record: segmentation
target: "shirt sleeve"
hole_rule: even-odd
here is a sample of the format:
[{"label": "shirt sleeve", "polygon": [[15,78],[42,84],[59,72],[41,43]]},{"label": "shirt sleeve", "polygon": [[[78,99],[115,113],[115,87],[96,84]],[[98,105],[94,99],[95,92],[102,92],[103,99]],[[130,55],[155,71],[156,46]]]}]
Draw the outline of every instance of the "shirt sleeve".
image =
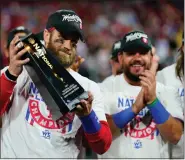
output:
[{"label": "shirt sleeve", "polygon": [[118,98],[116,98],[116,94],[114,92],[113,82],[113,78],[109,79],[111,78],[107,79],[108,80],[104,81],[103,82],[98,84],[102,93],[103,97],[102,99],[104,103],[104,112],[107,114],[111,114],[115,112],[114,109],[115,111],[115,105],[114,101]]},{"label": "shirt sleeve", "polygon": [[184,121],[183,114],[183,106],[179,95],[177,90],[175,88],[167,86],[163,86],[162,84],[162,91],[161,89],[159,93],[158,91],[158,96],[157,96],[168,112],[174,117],[182,120],[183,121]]},{"label": "shirt sleeve", "polygon": [[92,84],[90,88],[90,90],[93,96],[92,108],[95,112],[97,116],[100,121],[103,120],[103,121],[107,121],[105,115],[104,109],[105,105],[104,104],[102,92],[101,92],[99,87],[96,83],[92,82]]},{"label": "shirt sleeve", "polygon": [[165,81],[164,76],[162,71],[158,71],[156,75],[156,80],[161,83],[165,84]]},{"label": "shirt sleeve", "polygon": [[92,108],[96,114],[96,116],[97,116],[101,126],[99,131],[93,134],[84,133],[88,141],[90,146],[91,146],[92,150],[98,154],[102,154],[106,152],[109,148],[111,144],[112,140],[112,137],[110,129],[106,119],[104,109],[104,105],[103,96],[98,85],[94,82],[92,82],[90,88],[90,90],[93,96]]},{"label": "shirt sleeve", "polygon": [[6,76],[4,72],[8,69],[7,67],[5,68],[2,70],[1,69],[0,82],[0,115],[4,114],[6,112],[8,104],[10,101],[11,96],[13,92],[13,90],[16,84],[16,82],[14,81],[9,80]]}]

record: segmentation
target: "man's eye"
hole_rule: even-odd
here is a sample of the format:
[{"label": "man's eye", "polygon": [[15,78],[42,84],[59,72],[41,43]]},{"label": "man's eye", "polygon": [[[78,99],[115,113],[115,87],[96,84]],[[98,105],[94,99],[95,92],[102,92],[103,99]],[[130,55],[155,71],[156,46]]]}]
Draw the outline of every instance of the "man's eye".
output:
[{"label": "man's eye", "polygon": [[77,43],[75,41],[73,44],[72,42],[72,46],[76,48],[77,48]]},{"label": "man's eye", "polygon": [[64,43],[64,40],[63,39],[59,39],[60,42],[63,43]]},{"label": "man's eye", "polygon": [[132,56],[136,54],[137,53],[131,52],[127,52],[126,55],[128,56]]},{"label": "man's eye", "polygon": [[63,43],[64,43],[64,40],[62,39],[57,39],[56,42]]}]

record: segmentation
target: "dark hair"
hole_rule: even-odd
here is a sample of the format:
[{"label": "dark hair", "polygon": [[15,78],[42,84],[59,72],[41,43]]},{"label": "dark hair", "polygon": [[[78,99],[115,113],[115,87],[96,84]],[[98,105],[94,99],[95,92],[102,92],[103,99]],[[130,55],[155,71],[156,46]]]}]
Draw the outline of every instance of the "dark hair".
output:
[{"label": "dark hair", "polygon": [[118,57],[114,57],[110,59],[114,60],[112,61],[119,62],[118,59]]},{"label": "dark hair", "polygon": [[178,59],[177,60],[176,67],[175,72],[176,70],[176,76],[179,77],[180,80],[183,81],[184,71],[184,53],[182,49],[183,46],[184,48],[184,45],[182,45],[180,49],[180,53]]}]

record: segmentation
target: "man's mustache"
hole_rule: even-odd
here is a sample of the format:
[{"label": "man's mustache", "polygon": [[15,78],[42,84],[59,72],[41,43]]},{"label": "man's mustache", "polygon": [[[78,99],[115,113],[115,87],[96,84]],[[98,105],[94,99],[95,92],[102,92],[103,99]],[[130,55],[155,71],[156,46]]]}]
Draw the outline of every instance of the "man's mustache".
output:
[{"label": "man's mustache", "polygon": [[70,55],[72,54],[72,51],[66,48],[61,48],[59,51],[63,52]]},{"label": "man's mustache", "polygon": [[135,60],[131,62],[130,65],[140,65],[144,66],[145,64],[145,62],[143,61],[137,60]]}]

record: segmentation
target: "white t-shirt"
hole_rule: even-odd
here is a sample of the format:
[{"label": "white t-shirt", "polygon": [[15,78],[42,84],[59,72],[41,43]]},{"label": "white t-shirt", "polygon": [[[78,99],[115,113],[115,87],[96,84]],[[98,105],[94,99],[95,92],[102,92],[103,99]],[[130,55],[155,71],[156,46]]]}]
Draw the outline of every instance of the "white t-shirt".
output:
[{"label": "white t-shirt", "polygon": [[[158,72],[157,73],[157,81],[158,81],[164,84],[164,85],[171,86],[178,90],[179,95],[181,98],[181,99],[183,110],[184,112],[184,89],[183,84],[180,80],[176,75],[175,70],[176,64],[173,64],[173,65],[166,67],[162,70]],[[178,144],[170,146],[170,153],[172,158],[184,158],[184,135],[183,135],[178,143]]]},{"label": "white t-shirt", "polygon": [[[68,114],[64,117],[58,117],[58,121],[53,121],[50,113],[40,94],[28,75],[26,70],[24,69],[20,76],[18,77],[16,87],[15,85],[14,91],[12,105],[9,111],[3,115],[3,122],[1,142],[1,158],[77,158],[79,151],[78,147],[75,143],[75,136],[78,130],[81,125],[81,122],[76,115],[72,114]],[[94,110],[99,120],[103,120],[106,121],[104,110],[104,104],[102,99],[102,95],[99,87],[96,83],[82,76],[76,72],[70,69],[70,73],[79,83],[86,91],[90,91],[93,95],[94,99],[92,105],[93,110]]]},{"label": "white t-shirt", "polygon": [[[164,142],[161,137],[158,130],[156,129],[156,125],[153,120],[147,127],[138,119],[143,117],[147,112],[148,110],[146,106],[137,116],[138,121],[132,130],[130,127],[130,123],[126,126],[127,130],[118,137],[114,139],[109,150],[105,154],[97,156],[100,158],[149,158],[147,159],[156,158],[167,158],[170,156],[166,150],[168,149],[168,143]],[[110,81],[99,85],[102,91],[104,96],[105,106],[105,113],[110,114],[117,113],[132,106],[137,96],[141,89],[141,86],[133,86],[127,83],[124,78],[122,74],[115,77]],[[157,88],[156,90],[157,96],[172,116],[183,119],[183,115],[181,105],[177,99],[179,95],[171,88],[166,88],[163,84],[157,83]],[[175,92],[177,96],[175,98]],[[178,107],[174,109],[174,106]]]},{"label": "white t-shirt", "polygon": [[112,78],[113,80],[115,76],[113,75],[111,75],[106,78],[100,83],[97,84],[101,84],[100,85],[108,82],[108,84],[110,80],[111,82]]},{"label": "white t-shirt", "polygon": [[173,64],[173,65],[166,67],[160,71],[157,72],[157,81],[158,81],[164,84],[165,85],[175,87],[173,88],[178,89],[179,94],[181,98],[183,105],[184,103],[184,88],[183,84],[180,80],[176,75],[175,70],[176,64]]}]

